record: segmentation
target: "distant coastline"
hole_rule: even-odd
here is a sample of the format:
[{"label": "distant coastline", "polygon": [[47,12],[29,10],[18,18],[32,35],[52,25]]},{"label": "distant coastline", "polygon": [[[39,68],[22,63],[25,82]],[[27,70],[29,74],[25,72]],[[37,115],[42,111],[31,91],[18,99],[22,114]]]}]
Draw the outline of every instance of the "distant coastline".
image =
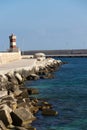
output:
[{"label": "distant coastline", "polygon": [[26,51],[22,51],[22,54],[25,55],[32,55],[39,52],[45,53],[47,57],[87,57],[87,49],[75,49],[71,50],[34,50]]}]

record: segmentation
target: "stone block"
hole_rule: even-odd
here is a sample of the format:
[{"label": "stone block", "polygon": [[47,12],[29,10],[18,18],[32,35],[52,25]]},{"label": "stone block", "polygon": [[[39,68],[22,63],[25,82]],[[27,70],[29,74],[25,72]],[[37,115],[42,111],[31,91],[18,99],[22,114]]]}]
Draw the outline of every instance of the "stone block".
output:
[{"label": "stone block", "polygon": [[28,88],[28,92],[30,95],[35,94],[39,94],[39,90],[36,88]]},{"label": "stone block", "polygon": [[3,122],[0,120],[0,129],[3,130],[7,130],[7,129]]},{"label": "stone block", "polygon": [[28,130],[26,128],[22,127],[17,127],[16,125],[15,130]]},{"label": "stone block", "polygon": [[7,126],[11,124],[12,124],[12,120],[9,112],[8,111],[8,110],[1,109],[0,112],[0,121],[1,119],[6,126]]},{"label": "stone block", "polygon": [[2,102],[5,101],[12,101],[12,102],[16,100],[14,99],[13,95],[7,95],[1,98],[3,99],[1,100]]},{"label": "stone block", "polygon": [[23,80],[22,76],[18,73],[15,73],[15,76],[19,83],[20,84],[21,84]]},{"label": "stone block", "polygon": [[4,97],[5,95],[6,97],[8,93],[7,90],[4,90],[0,91],[0,98]]},{"label": "stone block", "polygon": [[8,79],[8,81],[9,81],[14,84],[18,84],[18,82],[14,75],[13,70],[12,72],[8,72],[6,75]]},{"label": "stone block", "polygon": [[38,80],[40,77],[38,75],[34,74],[30,74],[27,78],[27,80]]},{"label": "stone block", "polygon": [[17,109],[13,112],[11,112],[11,116],[13,120],[13,125],[20,126],[25,124],[32,123],[33,120],[35,120],[35,118],[29,110],[28,112],[25,108],[21,107]]},{"label": "stone block", "polygon": [[29,98],[29,94],[27,89],[21,89],[22,91],[23,92],[19,95],[23,97],[21,98]]}]

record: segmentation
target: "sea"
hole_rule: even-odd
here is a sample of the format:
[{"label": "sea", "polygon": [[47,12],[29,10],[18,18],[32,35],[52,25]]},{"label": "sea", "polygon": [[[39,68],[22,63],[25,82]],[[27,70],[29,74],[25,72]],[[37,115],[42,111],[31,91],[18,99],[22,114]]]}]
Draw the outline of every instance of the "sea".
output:
[{"label": "sea", "polygon": [[33,125],[37,130],[87,130],[87,58],[85,57],[81,58],[67,58],[69,57],[59,58],[58,57],[55,59],[59,59],[63,61],[68,63],[63,65],[57,70],[59,71],[54,72],[54,78],[52,79],[42,79],[35,81],[29,81],[25,82],[25,84],[27,87],[38,88],[40,92],[40,94],[36,95],[33,96],[48,102],[53,105],[53,109],[59,112],[57,116],[43,116],[40,111],[36,114],[37,120],[33,122],[32,126]]}]

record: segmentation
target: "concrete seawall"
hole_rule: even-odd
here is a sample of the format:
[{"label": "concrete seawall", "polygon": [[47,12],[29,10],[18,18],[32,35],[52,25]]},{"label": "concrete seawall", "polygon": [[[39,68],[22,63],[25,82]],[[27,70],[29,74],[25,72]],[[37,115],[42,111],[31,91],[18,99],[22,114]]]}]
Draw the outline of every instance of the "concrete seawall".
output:
[{"label": "concrete seawall", "polygon": [[0,64],[5,64],[9,62],[21,59],[21,53],[19,52],[2,52],[4,53],[0,53]]}]

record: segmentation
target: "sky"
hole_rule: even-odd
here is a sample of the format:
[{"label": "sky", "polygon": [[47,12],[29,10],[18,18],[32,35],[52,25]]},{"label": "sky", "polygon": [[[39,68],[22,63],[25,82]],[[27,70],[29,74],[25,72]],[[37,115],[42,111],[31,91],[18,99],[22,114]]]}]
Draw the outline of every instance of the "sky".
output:
[{"label": "sky", "polygon": [[22,50],[44,50],[73,49],[87,49],[87,0],[0,0],[0,51],[7,50],[9,47],[9,37],[13,32],[17,37],[17,46]]}]

